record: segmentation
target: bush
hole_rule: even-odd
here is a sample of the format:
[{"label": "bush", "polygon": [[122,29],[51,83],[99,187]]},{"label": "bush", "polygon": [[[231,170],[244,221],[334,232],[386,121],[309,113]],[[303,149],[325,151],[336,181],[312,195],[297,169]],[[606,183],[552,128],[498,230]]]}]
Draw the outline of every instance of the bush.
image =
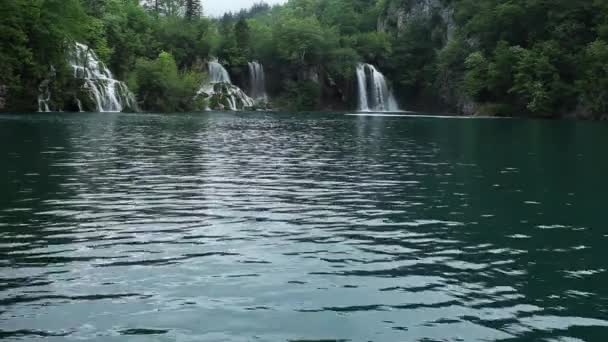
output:
[{"label": "bush", "polygon": [[133,91],[137,93],[142,108],[147,110],[165,112],[188,111],[196,110],[204,108],[204,104],[200,103],[195,99],[195,95],[200,86],[202,79],[202,75],[191,71],[179,72],[175,60],[172,55],[166,52],[162,52],[157,59],[152,61],[144,59],[139,59],[136,64],[135,70],[129,80],[129,85]]},{"label": "bush", "polygon": [[581,78],[577,83],[583,94],[583,101],[586,107],[594,114],[608,114],[608,65],[606,61],[608,61],[608,44],[602,40],[597,40],[589,45],[584,52],[584,66],[585,70],[581,74]]},{"label": "bush", "polygon": [[279,107],[295,111],[309,111],[318,109],[320,102],[320,87],[318,83],[310,80],[300,82],[288,81],[285,88],[286,90],[285,95],[278,102]]}]

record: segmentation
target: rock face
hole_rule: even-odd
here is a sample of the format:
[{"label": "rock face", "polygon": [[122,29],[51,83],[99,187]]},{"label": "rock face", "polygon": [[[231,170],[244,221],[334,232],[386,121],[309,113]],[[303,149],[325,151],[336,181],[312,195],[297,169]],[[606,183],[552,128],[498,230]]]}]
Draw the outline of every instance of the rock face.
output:
[{"label": "rock face", "polygon": [[201,97],[207,101],[208,109],[237,111],[254,109],[255,105],[255,101],[251,98],[240,88],[228,82],[219,82],[217,83],[211,83],[206,85],[199,90],[197,97]]},{"label": "rock face", "polygon": [[453,38],[456,27],[454,21],[454,8],[449,4],[445,4],[445,0],[388,0],[383,14],[379,17],[378,24],[378,31],[384,32],[393,31],[401,32],[411,23],[415,20],[432,20],[441,19],[440,25],[444,26],[446,35],[446,43]]},{"label": "rock face", "polygon": [[[411,24],[420,23],[431,25],[434,34],[438,33],[443,35],[441,41],[442,46],[437,47],[438,54],[444,49],[455,39],[458,29],[454,17],[454,8],[450,0],[386,0],[385,6],[378,20],[378,31],[393,33],[398,35],[406,30]],[[459,81],[459,75],[451,73],[446,73],[438,76],[435,82],[437,94],[433,100],[425,99],[421,107],[430,107],[424,109],[456,112],[460,114],[471,115],[478,113],[478,105],[463,93],[457,85]]]},{"label": "rock face", "polygon": [[[117,112],[137,110],[137,103],[134,95],[130,91],[125,83],[117,80],[113,76],[110,70],[102,63],[93,50],[84,44],[76,43],[70,54],[69,63],[72,67],[74,79],[83,80],[83,86],[90,100],[95,104],[95,108],[89,110],[100,112]],[[76,98],[79,107],[81,107],[81,99]]]},{"label": "rock face", "polygon": [[255,100],[250,97],[240,88],[232,83],[230,76],[227,70],[219,63],[217,59],[213,59],[207,63],[208,67],[209,78],[200,88],[196,96],[205,99],[207,103],[208,109],[237,111],[254,109],[256,104]]}]

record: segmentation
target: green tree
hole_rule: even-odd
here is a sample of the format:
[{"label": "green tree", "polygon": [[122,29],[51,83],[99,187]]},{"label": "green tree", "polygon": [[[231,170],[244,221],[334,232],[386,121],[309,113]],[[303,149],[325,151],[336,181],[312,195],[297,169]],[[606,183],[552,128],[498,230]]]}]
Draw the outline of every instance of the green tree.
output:
[{"label": "green tree", "polygon": [[[65,58],[67,48],[75,39],[83,39],[86,35],[88,20],[79,0],[0,0],[0,28],[3,33],[0,37],[0,66],[3,70],[0,74],[0,83],[7,87],[9,95],[8,108],[19,110],[32,110],[36,108],[35,100],[38,94],[38,86],[46,78],[53,76],[54,86],[61,92],[62,86],[69,78],[70,73]],[[55,73],[49,72],[53,65]]]},{"label": "green tree", "polygon": [[467,94],[477,100],[483,100],[483,95],[487,90],[488,61],[481,51],[477,51],[470,54],[465,60],[466,72],[464,79],[464,88]]},{"label": "green tree", "polygon": [[274,39],[276,43],[279,56],[287,62],[302,66],[315,64],[321,61],[326,45],[326,37],[322,28],[319,22],[316,18],[312,17],[302,19],[289,17],[284,19],[274,27]]},{"label": "green tree", "polygon": [[202,14],[202,9],[201,0],[186,0],[186,3],[185,16],[190,20],[197,18],[199,18]]},{"label": "green tree", "polygon": [[363,33],[359,33],[353,36],[354,40],[354,47],[359,54],[365,60],[372,63],[382,63],[389,59],[392,52],[392,47],[389,34],[381,32],[367,32]]},{"label": "green tree", "polygon": [[188,71],[179,71],[174,58],[170,53],[162,52],[156,60],[150,60],[142,59],[138,60],[134,72],[129,81],[129,86],[136,92],[143,107],[149,110],[165,112],[186,111],[198,109],[202,109],[202,104],[197,102],[194,95],[200,86],[202,79],[202,75]]},{"label": "green tree", "polygon": [[514,85],[511,91],[519,95],[525,102],[526,108],[532,112],[546,114],[551,112],[554,107],[555,95],[555,85],[559,80],[559,75],[557,70],[546,55],[544,55],[537,50],[527,50],[519,47],[519,59],[515,67],[515,72]]},{"label": "green tree", "polygon": [[437,57],[437,47],[431,38],[432,32],[429,21],[421,20],[413,20],[395,40],[393,44],[392,54],[391,58],[394,70],[395,80],[402,91],[412,97],[431,90],[436,78],[436,69],[435,65]]},{"label": "green tree", "polygon": [[584,52],[584,71],[581,78],[578,83],[582,93],[582,97],[585,104],[593,114],[608,114],[608,43],[602,40],[597,40],[588,45]]},{"label": "green tree", "polygon": [[248,58],[250,54],[250,29],[247,20],[243,17],[241,17],[236,24],[234,29],[235,35],[236,45],[240,52],[243,57]]}]

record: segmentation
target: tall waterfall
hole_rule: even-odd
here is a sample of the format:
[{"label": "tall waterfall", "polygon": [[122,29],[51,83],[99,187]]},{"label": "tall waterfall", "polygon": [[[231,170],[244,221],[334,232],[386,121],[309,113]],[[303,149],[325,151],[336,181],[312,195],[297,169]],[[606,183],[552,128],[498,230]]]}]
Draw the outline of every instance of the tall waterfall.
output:
[{"label": "tall waterfall", "polygon": [[241,110],[254,107],[255,101],[250,97],[240,88],[232,84],[230,77],[226,69],[216,60],[208,61],[208,72],[209,74],[207,82],[198,91],[197,96],[204,96],[209,102],[211,108],[216,109],[223,109],[227,108],[233,111]]},{"label": "tall waterfall", "polygon": [[120,112],[127,108],[132,109],[137,109],[137,104],[134,96],[129,90],[126,84],[113,78],[111,71],[100,61],[94,51],[84,44],[77,43],[71,53],[69,59],[69,63],[73,70],[73,74],[75,78],[84,80],[84,88],[89,94],[90,99],[94,102],[97,112]]},{"label": "tall waterfall", "polygon": [[249,70],[250,84],[250,96],[256,100],[261,101],[267,101],[268,97],[266,91],[266,87],[265,72],[263,66],[258,61],[253,61],[248,63]]},{"label": "tall waterfall", "polygon": [[359,64],[356,71],[358,83],[359,111],[398,111],[399,109],[393,93],[389,88],[383,74],[370,64]]}]

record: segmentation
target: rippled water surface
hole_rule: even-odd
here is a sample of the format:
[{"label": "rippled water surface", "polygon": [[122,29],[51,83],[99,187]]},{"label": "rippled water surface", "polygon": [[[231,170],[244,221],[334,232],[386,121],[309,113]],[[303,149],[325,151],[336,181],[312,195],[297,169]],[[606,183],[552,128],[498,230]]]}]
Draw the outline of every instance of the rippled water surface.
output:
[{"label": "rippled water surface", "polygon": [[374,117],[322,114],[211,113],[179,115],[123,114],[0,115],[0,339],[33,341],[496,341],[608,341],[608,229],[606,219],[608,125],[597,123],[507,120],[459,120],[442,118]]}]

